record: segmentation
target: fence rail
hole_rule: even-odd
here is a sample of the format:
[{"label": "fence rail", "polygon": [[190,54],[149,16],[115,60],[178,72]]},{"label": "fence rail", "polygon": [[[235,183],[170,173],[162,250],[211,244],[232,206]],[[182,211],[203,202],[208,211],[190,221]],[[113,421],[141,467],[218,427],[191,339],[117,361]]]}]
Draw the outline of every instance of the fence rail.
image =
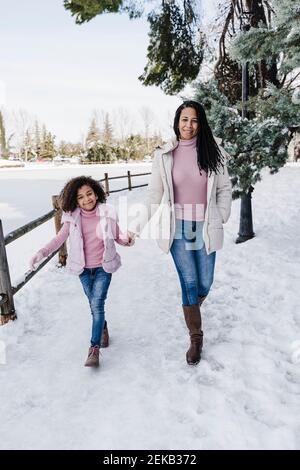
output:
[{"label": "fence rail", "polygon": [[[54,217],[55,223],[55,230],[57,234],[61,227],[61,219],[62,211],[59,204],[58,196],[52,196],[52,201],[53,209],[47,213],[28,223],[23,226],[16,229],[4,237],[2,223],[0,218],[0,306],[1,310],[0,325],[17,318],[14,303],[14,295],[38,272],[58,253],[59,255],[59,261],[61,265],[65,265],[67,256],[67,250],[65,244],[48,257],[33,271],[27,271],[24,275],[22,280],[14,287],[11,283],[8,260],[7,259],[6,246],[34,229]],[[126,175],[109,177],[106,172],[100,182],[104,183],[104,188],[107,195],[126,190],[130,190],[147,186],[149,184],[132,185],[132,177],[147,176],[151,174],[150,172],[132,174],[128,170]],[[109,181],[118,179],[127,179],[128,186],[120,189],[110,190]]]},{"label": "fence rail", "polygon": [[24,278],[24,279],[15,286],[12,286],[12,292],[14,296],[30,279],[48,263],[59,251],[59,249],[54,252],[48,257],[39,265],[35,271],[31,271],[31,270],[25,273]]},{"label": "fence rail", "polygon": [[16,240],[20,237],[29,232],[43,223],[47,221],[53,217],[55,215],[56,209],[53,209],[53,210],[42,216],[17,229],[11,232],[4,238],[5,244],[6,245]]}]

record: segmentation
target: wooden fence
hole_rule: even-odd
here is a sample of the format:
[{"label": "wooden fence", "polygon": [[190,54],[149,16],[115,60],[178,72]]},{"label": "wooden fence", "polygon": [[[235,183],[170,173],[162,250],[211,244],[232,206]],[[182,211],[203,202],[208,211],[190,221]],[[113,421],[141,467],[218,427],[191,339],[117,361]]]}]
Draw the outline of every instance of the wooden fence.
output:
[{"label": "wooden fence", "polygon": [[[17,318],[14,303],[14,295],[38,272],[45,266],[57,252],[59,255],[59,262],[62,266],[66,264],[67,252],[65,244],[42,262],[34,272],[30,270],[25,273],[22,279],[16,286],[12,287],[6,250],[6,246],[52,218],[54,217],[56,234],[61,229],[61,218],[62,212],[59,206],[58,196],[52,196],[52,203],[53,209],[49,212],[19,228],[11,232],[4,238],[2,223],[0,218],[0,306],[1,310],[0,325],[4,324],[9,321]],[[107,195],[113,193],[147,186],[148,184],[132,185],[132,178],[142,176],[147,176],[151,174],[150,172],[136,174],[132,174],[128,170],[126,175],[111,177],[106,172],[103,179],[99,180],[104,184],[104,189]],[[118,189],[110,190],[109,181],[118,179],[126,179],[128,186]]]}]

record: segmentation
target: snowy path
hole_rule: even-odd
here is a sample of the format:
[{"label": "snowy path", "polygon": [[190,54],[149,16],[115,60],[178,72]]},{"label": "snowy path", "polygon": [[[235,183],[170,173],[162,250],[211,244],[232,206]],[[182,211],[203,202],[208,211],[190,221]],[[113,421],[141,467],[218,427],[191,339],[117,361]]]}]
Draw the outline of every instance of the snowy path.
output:
[{"label": "snowy path", "polygon": [[[188,367],[184,361],[188,339],[182,315],[179,285],[171,257],[161,254],[154,241],[138,240],[134,249],[120,248],[124,267],[114,276],[107,303],[107,315],[111,336],[111,346],[104,351],[100,370],[90,370],[82,367],[88,347],[90,323],[87,304],[78,279],[68,276],[52,262],[15,297],[20,319],[0,329],[0,339],[6,343],[6,364],[0,365],[1,401],[0,447],[4,449],[190,449],[300,449],[300,364],[292,361],[291,344],[300,338],[299,288],[300,284],[300,252],[299,237],[300,195],[299,190],[300,168],[286,167],[276,176],[265,175],[254,191],[253,204],[255,239],[241,245],[234,245],[238,225],[239,202],[234,202],[231,220],[226,226],[226,240],[224,249],[218,253],[214,287],[203,308],[205,339],[203,359],[198,367]],[[142,198],[143,190],[135,190],[130,196],[131,200]]]}]

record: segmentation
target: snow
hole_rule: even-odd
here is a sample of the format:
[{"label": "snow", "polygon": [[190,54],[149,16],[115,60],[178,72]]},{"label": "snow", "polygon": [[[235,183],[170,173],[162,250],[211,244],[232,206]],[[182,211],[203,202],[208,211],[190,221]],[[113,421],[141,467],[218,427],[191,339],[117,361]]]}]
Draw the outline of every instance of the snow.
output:
[{"label": "snow", "polygon": [[[15,295],[18,319],[0,328],[1,434],[0,449],[300,449],[300,332],[299,291],[300,271],[299,218],[300,214],[299,165],[285,166],[278,174],[272,176],[265,172],[262,181],[256,185],[253,195],[253,209],[255,238],[243,244],[235,245],[239,219],[239,201],[234,201],[231,218],[225,227],[225,246],[217,255],[215,281],[210,294],[203,306],[204,338],[203,359],[197,367],[188,366],[185,361],[188,338],[181,310],[180,287],[171,257],[160,252],[154,240],[139,239],[133,248],[119,247],[124,265],[113,277],[106,308],[111,341],[109,348],[103,350],[99,371],[83,367],[89,345],[90,323],[89,309],[78,278],[66,275],[64,268],[57,268],[55,258]],[[10,230],[47,211],[51,194],[63,185],[63,170],[35,174],[28,171],[11,173],[9,180],[0,172],[1,216],[5,226]],[[28,268],[29,259],[53,234],[53,220],[45,224],[7,247],[12,280],[19,278]],[[118,193],[109,199],[117,205],[119,196],[127,195],[129,204],[141,201],[145,193],[144,188],[130,192]],[[98,169],[90,169],[88,173],[98,175]],[[38,206],[37,215],[32,202]]]}]

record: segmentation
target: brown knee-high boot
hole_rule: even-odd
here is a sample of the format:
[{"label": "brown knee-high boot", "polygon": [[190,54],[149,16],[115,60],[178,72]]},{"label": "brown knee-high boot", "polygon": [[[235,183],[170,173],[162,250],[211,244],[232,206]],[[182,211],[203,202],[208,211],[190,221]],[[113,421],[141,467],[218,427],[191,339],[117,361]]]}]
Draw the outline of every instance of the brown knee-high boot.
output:
[{"label": "brown knee-high boot", "polygon": [[186,324],[189,331],[190,337],[191,342],[190,347],[186,354],[186,359],[188,364],[193,365],[198,364],[201,358],[201,355],[203,343],[203,332],[201,329],[201,316],[199,304],[188,306],[183,306],[183,308]]}]

